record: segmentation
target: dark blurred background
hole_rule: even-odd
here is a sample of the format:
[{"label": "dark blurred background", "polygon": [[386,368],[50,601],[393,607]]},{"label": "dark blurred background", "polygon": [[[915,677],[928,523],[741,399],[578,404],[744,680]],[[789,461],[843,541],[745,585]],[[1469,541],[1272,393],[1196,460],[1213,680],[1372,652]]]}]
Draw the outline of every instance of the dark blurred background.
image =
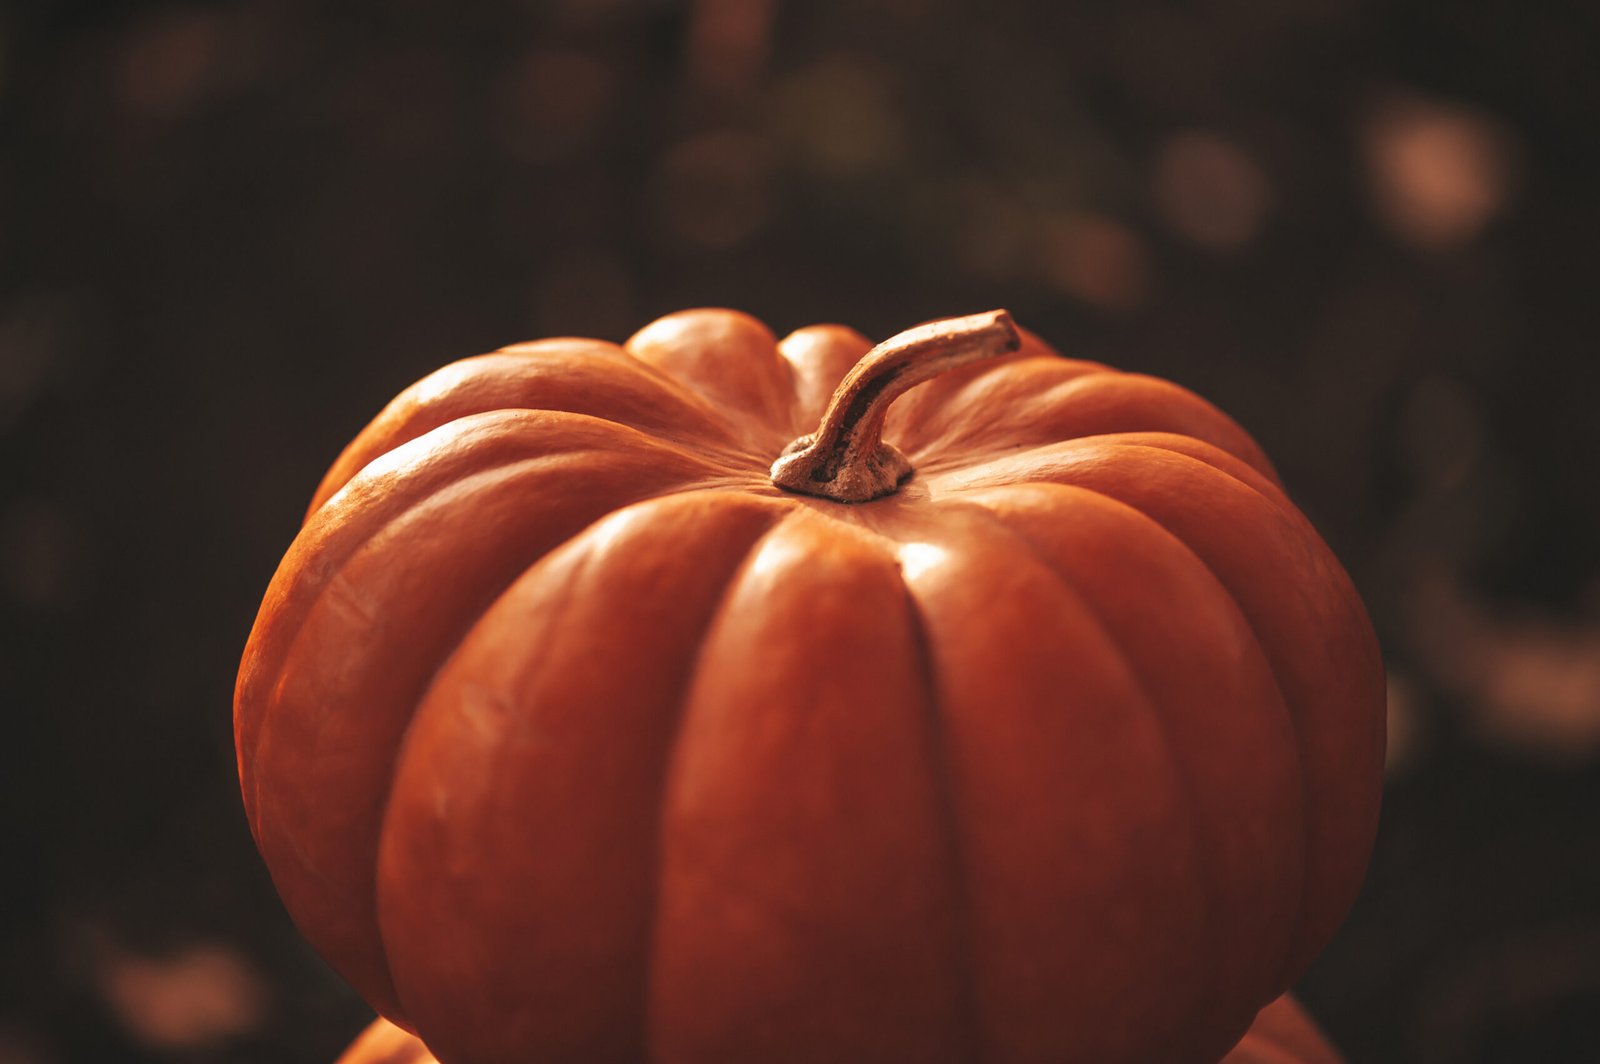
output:
[{"label": "dark blurred background", "polygon": [[1592,1],[1212,0],[1200,3],[654,0],[127,3],[40,2],[0,8],[0,917],[0,1064],[70,1061],[327,1062],[370,1015],[292,931],[253,849],[237,798],[229,716],[234,669],[261,594],[326,463],[393,392],[443,361],[529,337],[574,333],[620,340],[658,314],[694,304],[742,307],[782,331],[840,320],[878,338],[927,318],[1003,305],[1065,352],[1171,377],[1214,399],[1258,437],[1366,594],[1390,663],[1391,761],[1384,821],[1365,895],[1300,992],[1353,1062],[1600,1061],[1600,440],[1596,250],[1600,247],[1600,28]]}]

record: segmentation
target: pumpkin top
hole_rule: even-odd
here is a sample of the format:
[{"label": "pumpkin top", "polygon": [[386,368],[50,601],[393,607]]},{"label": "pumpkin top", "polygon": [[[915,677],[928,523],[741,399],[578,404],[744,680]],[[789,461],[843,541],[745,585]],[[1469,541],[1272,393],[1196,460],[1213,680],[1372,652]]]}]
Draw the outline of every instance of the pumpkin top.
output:
[{"label": "pumpkin top", "polygon": [[1008,313],[998,309],[989,313],[938,321],[903,332],[872,349],[850,370],[835,392],[816,432],[797,438],[786,447],[771,469],[773,483],[790,491],[846,502],[865,502],[892,493],[914,470],[902,452],[881,439],[889,404],[912,387],[946,371],[1019,350],[1022,342]]}]

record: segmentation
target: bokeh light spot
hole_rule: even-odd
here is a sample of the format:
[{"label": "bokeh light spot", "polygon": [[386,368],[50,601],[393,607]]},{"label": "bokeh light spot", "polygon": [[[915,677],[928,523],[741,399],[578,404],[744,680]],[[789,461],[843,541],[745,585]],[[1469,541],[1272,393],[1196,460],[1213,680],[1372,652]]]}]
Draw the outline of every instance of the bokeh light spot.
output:
[{"label": "bokeh light spot", "polygon": [[1370,113],[1362,132],[1371,194],[1383,220],[1396,236],[1420,249],[1443,251],[1473,239],[1506,204],[1510,192],[1513,152],[1508,132],[1490,118],[1466,107],[1403,95],[1384,102]]},{"label": "bokeh light spot", "polygon": [[1217,251],[1239,248],[1256,237],[1272,204],[1272,185],[1260,166],[1244,151],[1226,139],[1205,131],[1189,131],[1172,136],[1161,148],[1155,165],[1154,190],[1158,204],[1172,227],[1194,243]]},{"label": "bokeh light spot", "polygon": [[1041,272],[1047,282],[1064,292],[1101,309],[1113,311],[1131,311],[1143,301],[1148,290],[1150,269],[1143,242],[1128,227],[1106,216],[1088,213],[1064,213],[1045,216],[1042,223]]}]

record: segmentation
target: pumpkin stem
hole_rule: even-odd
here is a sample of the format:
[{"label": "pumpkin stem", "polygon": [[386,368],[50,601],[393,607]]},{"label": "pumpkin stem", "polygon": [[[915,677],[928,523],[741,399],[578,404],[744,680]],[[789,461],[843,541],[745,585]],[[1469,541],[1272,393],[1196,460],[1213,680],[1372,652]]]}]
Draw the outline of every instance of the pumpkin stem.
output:
[{"label": "pumpkin stem", "polygon": [[790,443],[770,469],[772,483],[786,490],[848,503],[864,502],[893,493],[914,471],[903,453],[880,439],[889,405],[910,388],[948,370],[1019,350],[1021,339],[1009,314],[1002,309],[985,313],[936,321],[901,332],[873,348],[851,369],[834,392],[817,430]]}]

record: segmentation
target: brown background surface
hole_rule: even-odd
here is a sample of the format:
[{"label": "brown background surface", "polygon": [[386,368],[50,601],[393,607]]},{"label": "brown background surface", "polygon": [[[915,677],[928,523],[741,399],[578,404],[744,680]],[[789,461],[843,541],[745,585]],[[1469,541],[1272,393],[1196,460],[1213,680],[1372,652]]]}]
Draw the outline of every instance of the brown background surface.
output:
[{"label": "brown background surface", "polygon": [[1600,376],[1596,357],[1600,28],[1589,2],[1228,0],[1181,4],[577,0],[541,3],[53,3],[0,8],[0,1031],[0,1061],[328,1061],[366,1011],[295,936],[252,848],[234,785],[229,709],[232,677],[257,601],[324,466],[390,394],[442,361],[527,337],[573,333],[620,339],[658,314],[688,305],[735,305],[784,330],[833,319],[878,337],[928,318],[1003,305],[1065,352],[1172,377],[1218,402],[1258,437],[1368,597],[1390,663],[1393,761],[1383,828],[1365,895],[1300,991],[1352,1061],[1593,1061],[1600,1036]]}]

